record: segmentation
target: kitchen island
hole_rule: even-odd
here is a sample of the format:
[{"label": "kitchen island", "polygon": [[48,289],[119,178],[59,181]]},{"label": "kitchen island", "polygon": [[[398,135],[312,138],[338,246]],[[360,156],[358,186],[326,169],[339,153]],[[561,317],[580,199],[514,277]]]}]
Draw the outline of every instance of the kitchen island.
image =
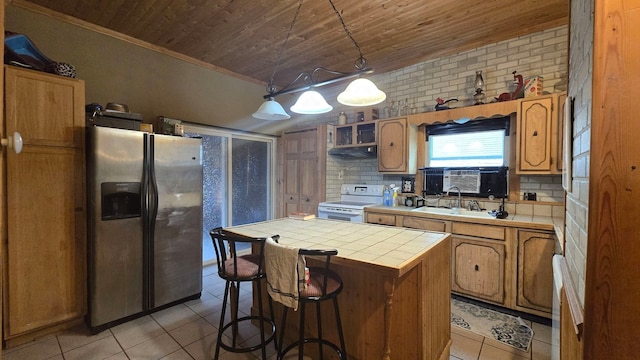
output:
[{"label": "kitchen island", "polygon": [[[280,243],[296,247],[322,249],[336,248],[339,254],[332,259],[331,268],[340,275],[344,283],[344,290],[338,297],[348,355],[349,359],[372,359],[393,360],[420,359],[429,360],[448,359],[451,344],[450,323],[450,234],[324,219],[299,220],[283,218],[259,223],[232,227],[232,231],[256,238],[280,234]],[[323,318],[325,337],[337,343],[337,333],[333,332],[335,322],[330,304],[323,304]],[[287,325],[287,334],[295,334],[298,328],[295,316],[291,316]],[[312,322],[308,329],[315,329]],[[307,346],[312,351],[317,347]]]}]

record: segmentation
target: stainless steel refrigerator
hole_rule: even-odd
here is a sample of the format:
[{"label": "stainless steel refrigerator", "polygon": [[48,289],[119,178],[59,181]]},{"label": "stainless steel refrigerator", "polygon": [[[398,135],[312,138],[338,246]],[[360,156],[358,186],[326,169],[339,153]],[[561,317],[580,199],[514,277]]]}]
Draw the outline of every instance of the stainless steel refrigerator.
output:
[{"label": "stainless steel refrigerator", "polygon": [[117,324],[183,301],[200,297],[202,289],[202,139],[150,134],[138,131],[92,126],[88,128],[87,178],[89,221],[88,225],[89,275],[89,327],[95,333]]}]

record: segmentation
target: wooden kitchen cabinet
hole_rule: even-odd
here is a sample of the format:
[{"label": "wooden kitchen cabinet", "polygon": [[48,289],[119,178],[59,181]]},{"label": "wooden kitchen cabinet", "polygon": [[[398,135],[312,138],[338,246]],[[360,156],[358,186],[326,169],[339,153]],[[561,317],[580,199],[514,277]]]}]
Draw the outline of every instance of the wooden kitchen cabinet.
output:
[{"label": "wooden kitchen cabinet", "polygon": [[518,230],[518,290],[516,302],[517,306],[535,310],[543,312],[542,316],[548,316],[552,309],[553,283],[552,258],[554,253],[556,241],[554,235],[548,232],[525,230]]},{"label": "wooden kitchen cabinet", "polygon": [[28,70],[5,66],[5,134],[21,133],[24,145],[21,153],[17,154],[11,149],[6,149],[6,207],[7,243],[3,256],[5,260],[4,273],[4,335],[7,345],[17,344],[81,321],[86,312],[86,226],[84,132],[84,81]]},{"label": "wooden kitchen cabinet", "polygon": [[318,203],[325,200],[326,137],[326,126],[284,133],[279,144],[282,167],[282,206],[278,216],[287,216],[294,212],[301,212],[317,214]]},{"label": "wooden kitchen cabinet", "polygon": [[378,142],[378,172],[383,173],[410,174],[415,174],[417,167],[417,130],[415,126],[409,124],[407,118],[396,118],[398,119],[381,120],[378,124],[379,139]]},{"label": "wooden kitchen cabinet", "polygon": [[557,102],[558,106],[557,116],[554,117],[555,121],[554,127],[556,128],[557,134],[557,138],[556,142],[557,146],[555,152],[557,161],[555,161],[556,166],[555,170],[558,174],[562,174],[564,165],[563,162],[564,157],[563,154],[564,127],[564,122],[565,102],[567,97],[567,93],[559,93]]},{"label": "wooden kitchen cabinet", "polygon": [[452,233],[451,264],[451,288],[453,293],[478,300],[495,304],[511,309],[549,318],[551,314],[551,293],[553,286],[551,259],[557,243],[554,232],[547,229],[543,230],[535,225],[530,229],[507,225],[511,221],[495,222],[462,220],[456,215],[444,215],[440,213],[413,212],[411,208],[401,207],[379,207],[365,208],[366,223],[395,226],[432,231]]},{"label": "wooden kitchen cabinet", "polygon": [[349,125],[335,126],[335,147],[365,146],[368,145],[376,145],[377,137],[376,139],[378,124],[375,120],[368,122],[361,122]]},{"label": "wooden kitchen cabinet", "polygon": [[423,230],[443,232],[450,232],[451,227],[451,223],[450,221],[435,219],[431,219],[420,217],[404,216],[402,220],[402,226],[404,227],[418,229]]},{"label": "wooden kitchen cabinet", "polygon": [[528,99],[521,100],[517,120],[516,174],[562,174],[562,155],[561,116],[558,92],[554,94]]},{"label": "wooden kitchen cabinet", "polygon": [[452,240],[452,291],[462,295],[469,296],[480,300],[484,300],[508,307],[511,298],[508,293],[506,271],[511,268],[509,264],[507,255],[511,248],[508,244],[508,233],[507,228],[503,226],[454,221],[451,226]]},{"label": "wooden kitchen cabinet", "polygon": [[[482,238],[475,236],[458,235],[454,233],[452,237],[452,291],[502,305],[505,303],[505,245],[504,241]],[[466,224],[453,222],[453,232],[458,228],[464,228],[468,225],[472,225],[478,228],[488,226],[472,224]],[[475,233],[484,235],[484,232]]]},{"label": "wooden kitchen cabinet", "polygon": [[385,214],[372,212],[366,212],[366,223],[375,224],[394,226],[396,226],[396,218],[398,218],[394,215]]}]

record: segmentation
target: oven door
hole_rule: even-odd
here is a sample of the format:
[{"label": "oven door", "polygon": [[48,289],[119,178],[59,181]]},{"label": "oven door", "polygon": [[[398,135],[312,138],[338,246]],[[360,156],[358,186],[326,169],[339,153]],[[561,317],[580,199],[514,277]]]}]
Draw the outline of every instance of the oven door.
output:
[{"label": "oven door", "polygon": [[324,206],[320,205],[318,208],[318,217],[322,219],[330,219],[361,223],[364,222],[364,209],[356,209],[342,208],[338,206]]}]

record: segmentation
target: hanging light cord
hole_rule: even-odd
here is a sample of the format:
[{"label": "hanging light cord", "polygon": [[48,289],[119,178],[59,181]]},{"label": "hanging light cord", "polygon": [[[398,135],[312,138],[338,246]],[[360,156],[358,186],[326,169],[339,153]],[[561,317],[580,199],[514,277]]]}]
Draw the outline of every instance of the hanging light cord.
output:
[{"label": "hanging light cord", "polygon": [[359,56],[355,63],[355,67],[359,70],[366,68],[367,64],[367,60],[363,57],[361,49],[358,44],[353,37],[351,33],[348,29],[342,17],[334,4],[332,0],[329,1],[334,11],[338,17],[342,25],[345,32],[356,48],[358,50]]},{"label": "hanging light cord", "polygon": [[[295,79],[278,91],[273,84],[274,79],[283,57],[291,34],[302,5],[303,0],[299,0],[299,4],[286,36],[285,40],[280,51],[272,74],[269,82],[266,88],[267,94],[262,97],[265,99],[272,99],[280,95],[306,90],[315,87],[319,87],[362,75],[372,73],[373,69],[367,67],[367,61],[362,54],[361,49],[348,29],[340,13],[335,6],[332,0],[328,0],[341,23],[346,34],[353,44],[359,53],[359,57],[355,62],[356,71],[351,73],[342,72],[329,69],[323,67],[319,67],[310,72],[301,72]],[[323,81],[317,81],[315,74],[322,71],[339,76]],[[292,89],[292,85],[302,80],[306,84]]]},{"label": "hanging light cord", "polygon": [[299,4],[297,8],[294,16],[281,49],[278,55],[277,61],[266,89],[269,94],[272,94],[277,90],[273,84],[274,78],[282,59],[284,53],[293,28],[304,0],[299,0]]}]

